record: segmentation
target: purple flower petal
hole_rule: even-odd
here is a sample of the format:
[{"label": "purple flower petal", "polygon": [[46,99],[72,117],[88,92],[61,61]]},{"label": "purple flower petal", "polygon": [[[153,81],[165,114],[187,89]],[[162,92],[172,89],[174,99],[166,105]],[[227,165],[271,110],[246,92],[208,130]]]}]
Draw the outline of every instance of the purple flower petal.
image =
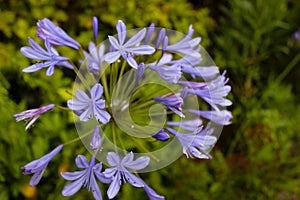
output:
[{"label": "purple flower petal", "polygon": [[120,155],[118,155],[114,152],[108,152],[107,159],[109,165],[113,167],[117,166],[119,162],[120,164],[121,160],[119,156]]},{"label": "purple flower petal", "polygon": [[144,38],[146,33],[146,29],[144,28],[141,30],[130,38],[130,39],[122,46],[126,48],[132,46],[133,46],[141,42]]},{"label": "purple flower petal", "polygon": [[121,55],[119,52],[120,51],[116,51],[114,52],[107,52],[109,53],[105,54],[105,58],[104,59],[106,62],[110,64],[110,63],[114,63],[117,59],[118,60]]},{"label": "purple flower petal", "polygon": [[[139,170],[143,169],[147,166],[148,166],[150,162],[150,158],[146,156],[142,156],[133,161],[124,163],[124,166],[131,169],[135,170]],[[133,160],[133,157],[132,158]]]},{"label": "purple flower petal", "polygon": [[125,41],[126,37],[126,27],[124,23],[122,22],[124,21],[119,20],[117,24],[116,25],[117,32],[118,34],[118,38],[121,46],[122,45],[123,45]]},{"label": "purple flower petal", "polygon": [[119,173],[117,173],[109,187],[107,191],[107,195],[109,198],[110,199],[114,198],[118,193],[120,189],[121,185],[121,178]]},{"label": "purple flower petal", "polygon": [[76,164],[77,167],[80,168],[85,168],[89,167],[89,164],[85,156],[81,155],[78,155],[75,160]]}]

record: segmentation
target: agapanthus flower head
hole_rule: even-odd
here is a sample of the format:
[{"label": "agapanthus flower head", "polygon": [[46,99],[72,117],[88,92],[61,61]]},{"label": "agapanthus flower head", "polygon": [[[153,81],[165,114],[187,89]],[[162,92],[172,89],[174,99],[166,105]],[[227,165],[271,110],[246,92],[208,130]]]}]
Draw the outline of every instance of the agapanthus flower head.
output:
[{"label": "agapanthus flower head", "polygon": [[68,100],[67,104],[70,109],[74,111],[80,111],[85,110],[81,113],[80,117],[80,121],[87,121],[93,117],[94,116],[99,121],[103,124],[107,124],[110,119],[110,114],[104,110],[105,106],[105,100],[101,99],[103,93],[103,89],[102,85],[98,83],[93,86],[90,91],[90,95],[88,96],[84,91],[80,90],[76,90],[76,97],[77,99]]},{"label": "agapanthus flower head", "polygon": [[25,128],[26,131],[40,116],[42,114],[54,108],[56,106],[53,104],[48,104],[50,105],[41,106],[43,107],[27,110],[17,114],[14,114],[13,117],[15,117],[17,122],[22,120],[26,120],[26,119],[30,120]]},{"label": "agapanthus flower head", "polygon": [[62,143],[61,145],[58,146],[49,153],[40,158],[29,163],[22,167],[21,168],[23,172],[23,174],[27,175],[28,174],[33,174],[33,175],[30,181],[30,185],[33,186],[37,185],[42,177],[43,174],[48,164],[53,158],[55,156],[60,152],[63,147]]},{"label": "agapanthus flower head", "polygon": [[51,44],[59,46],[67,46],[73,48],[77,50],[80,48],[80,44],[69,36],[64,30],[54,24],[53,22],[46,18],[42,19],[44,20],[39,20],[37,24],[38,28],[37,29],[37,35],[40,39],[44,41],[47,39]]},{"label": "agapanthus flower head", "polygon": [[69,59],[65,57],[59,56],[58,52],[51,46],[48,39],[46,38],[45,42],[45,46],[47,50],[47,51],[43,49],[40,45],[30,38],[28,38],[29,44],[30,42],[31,47],[25,46],[27,47],[22,47],[20,51],[21,51],[22,54],[31,59],[42,61],[45,61],[43,62],[36,63],[22,70],[24,72],[34,72],[39,70],[43,68],[48,68],[46,72],[46,76],[51,76],[54,72],[54,66],[63,66],[68,68],[73,69],[73,66],[67,62]]},{"label": "agapanthus flower head", "polygon": [[144,156],[140,157],[135,160],[133,160],[135,155],[131,152],[126,155],[122,160],[119,155],[114,152],[109,152],[107,156],[107,160],[109,165],[111,166],[111,168],[107,168],[103,173],[107,178],[111,178],[113,179],[111,183],[107,192],[108,197],[111,199],[115,197],[118,193],[120,189],[122,183],[122,179],[125,183],[127,182],[133,186],[136,187],[142,187],[146,189],[146,191],[150,198],[155,196],[163,198],[162,196],[158,195],[146,185],[142,179],[138,177],[131,173],[128,169],[135,170],[139,170],[143,169],[148,165],[150,161],[150,157]]},{"label": "agapanthus flower head", "polygon": [[[134,187],[143,188],[150,200],[163,200],[164,198],[147,185],[137,173],[153,171],[166,166],[177,159],[183,154],[188,158],[211,159],[209,152],[216,143],[220,125],[229,125],[233,114],[225,109],[232,102],[226,98],[231,90],[224,72],[221,76],[219,69],[202,50],[200,44],[201,38],[192,38],[194,30],[191,24],[186,35],[163,28],[156,28],[153,23],[147,28],[128,30],[123,21],[119,20],[116,25],[117,36],[109,36],[106,42],[98,44],[98,19],[93,16],[92,21],[93,37],[88,46],[88,50],[81,49],[81,45],[73,39],[62,29],[46,18],[38,22],[38,37],[44,41],[45,49],[29,38],[30,47],[22,47],[21,52],[36,63],[24,69],[23,72],[33,72],[47,67],[46,76],[53,75],[55,65],[63,66],[72,69],[77,76],[74,85],[74,98],[67,101],[67,107],[77,115],[75,122],[79,136],[57,147],[49,153],[39,159],[29,163],[22,168],[24,174],[33,174],[30,184],[35,186],[39,182],[49,162],[66,145],[81,140],[92,155],[89,162],[84,155],[78,155],[75,161],[78,171],[60,173],[64,179],[71,182],[66,185],[62,191],[63,196],[71,196],[78,192],[83,187],[92,192],[95,199],[103,199],[99,185],[108,184],[107,197],[111,199],[117,196],[123,184],[127,183]],[[13,116],[18,120],[29,119],[28,129],[38,118],[42,114],[52,109],[55,104],[50,104],[40,108],[28,110]],[[70,47],[79,51],[80,69],[77,62],[68,63],[69,58],[60,56],[54,48],[54,45]],[[109,166],[102,170],[102,162]],[[63,110],[68,109],[61,106],[57,106]],[[152,148],[161,148],[152,152]],[[205,110],[208,106],[212,110]],[[133,149],[138,151],[133,154]]]},{"label": "agapanthus flower head", "polygon": [[126,36],[126,32],[127,32],[125,24],[120,20],[119,20],[116,26],[118,34],[118,39],[117,39],[112,36],[108,36],[109,38],[110,43],[112,46],[116,51],[110,52],[107,53],[105,57],[105,61],[109,63],[114,63],[121,56],[126,60],[131,67],[136,68],[137,68],[138,65],[134,58],[135,55],[148,55],[154,53],[155,49],[151,46],[145,45],[135,46],[139,43],[144,39],[146,33],[146,29],[145,28],[141,30],[133,36],[126,42],[125,43]]},{"label": "agapanthus flower head", "polygon": [[61,173],[61,176],[66,180],[71,181],[75,181],[65,186],[62,192],[63,197],[64,196],[71,196],[73,195],[77,192],[83,187],[87,188],[89,192],[91,190],[95,199],[98,200],[102,200],[102,195],[99,187],[97,181],[98,180],[103,183],[110,183],[112,178],[108,178],[103,175],[101,171],[102,169],[102,163],[95,163],[95,157],[93,156],[90,161],[89,163],[86,158],[86,157],[82,155],[78,155],[76,158],[76,166],[81,169],[84,169],[81,171],[69,172],[65,172]]}]

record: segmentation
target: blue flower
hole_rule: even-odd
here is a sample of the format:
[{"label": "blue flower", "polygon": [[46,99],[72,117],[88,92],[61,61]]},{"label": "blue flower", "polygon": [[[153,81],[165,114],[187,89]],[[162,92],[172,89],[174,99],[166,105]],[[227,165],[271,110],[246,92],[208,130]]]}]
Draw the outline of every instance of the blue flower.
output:
[{"label": "blue flower", "polygon": [[15,117],[17,122],[26,119],[31,119],[25,128],[26,131],[40,116],[40,115],[54,108],[56,106],[53,104],[48,104],[50,105],[42,106],[43,107],[27,110],[17,114],[14,114],[13,117]]},{"label": "blue flower", "polygon": [[120,189],[122,183],[122,179],[125,183],[127,182],[133,186],[136,187],[143,187],[151,200],[158,199],[163,199],[165,198],[155,193],[153,189],[146,185],[144,181],[141,178],[137,177],[128,171],[127,169],[138,170],[145,168],[149,163],[150,162],[150,158],[146,156],[139,157],[138,159],[134,160],[133,161],[134,156],[132,152],[128,153],[121,161],[121,158],[117,154],[113,152],[109,152],[107,156],[107,158],[108,164],[113,168],[109,168],[107,169],[102,173],[108,178],[113,178],[112,182],[111,183],[107,192],[108,197],[111,199],[115,197],[118,193]]},{"label": "blue flower", "polygon": [[42,19],[44,20],[39,20],[37,24],[38,28],[37,29],[37,35],[40,39],[44,41],[47,39],[48,39],[51,44],[61,46],[67,46],[75,49],[78,50],[80,46],[80,44],[69,36],[67,33],[48,19],[46,18]]},{"label": "blue flower", "polygon": [[145,65],[150,69],[156,71],[160,77],[170,83],[177,83],[178,81],[181,77],[181,67],[179,63],[168,65],[171,61],[172,59],[172,55],[170,54],[164,54],[161,59],[157,62],[152,63]]},{"label": "blue flower", "polygon": [[193,34],[194,31],[191,24],[189,27],[189,31],[188,33],[183,39],[176,43],[171,45],[166,45],[165,43],[166,47],[165,50],[167,51],[181,53],[185,55],[190,55],[198,57],[202,57],[200,55],[200,53],[198,53],[198,47],[201,40],[201,38],[200,37],[192,39],[191,38]]},{"label": "blue flower", "polygon": [[48,164],[53,158],[56,155],[60,152],[63,147],[62,143],[61,145],[58,146],[53,150],[49,153],[40,158],[29,163],[22,167],[21,168],[23,172],[23,174],[27,175],[28,174],[33,174],[33,175],[30,181],[30,185],[33,186],[37,185],[42,177],[43,174]]},{"label": "blue flower", "polygon": [[112,63],[119,59],[120,55],[121,56],[129,63],[129,65],[136,69],[138,65],[134,59],[135,54],[136,55],[149,55],[153,53],[154,53],[155,49],[152,47],[147,45],[143,45],[137,46],[144,38],[146,33],[146,29],[145,28],[141,30],[133,36],[125,43],[126,35],[126,27],[124,23],[120,20],[119,20],[116,26],[118,34],[118,40],[112,36],[108,36],[112,47],[117,51],[109,52],[105,55],[105,61],[109,63]]},{"label": "blue flower", "polygon": [[162,97],[154,97],[153,99],[158,102],[164,105],[169,109],[178,115],[183,118],[185,117],[183,113],[182,114],[182,109],[183,99],[179,96],[175,94],[171,94],[173,95],[166,95]]},{"label": "blue flower", "polygon": [[101,110],[105,108],[105,100],[101,99],[103,92],[103,87],[98,83],[93,86],[90,91],[90,96],[87,95],[84,91],[80,90],[76,90],[76,95],[77,101],[76,99],[68,100],[67,104],[70,109],[74,111],[80,111],[85,110],[85,111],[81,113],[80,118],[81,121],[87,121],[93,117],[91,116],[95,116],[95,118],[103,124],[107,124],[111,117],[109,113],[103,110]]},{"label": "blue flower", "polygon": [[101,137],[99,133],[100,131],[100,127],[98,126],[97,125],[94,129],[91,141],[90,142],[90,146],[93,151],[94,151],[98,150],[102,142],[102,141]]},{"label": "blue flower", "polygon": [[[206,85],[205,86],[196,88],[194,87],[193,88],[188,90],[188,93],[199,96],[200,97],[208,103],[216,110],[218,110],[218,105],[223,106],[229,106],[233,103],[229,100],[225,98],[231,90],[231,87],[228,85],[226,85],[228,81],[225,77],[226,70],[223,74],[216,79],[210,82],[206,83]],[[194,86],[192,85],[190,84],[189,86]]]},{"label": "blue flower", "polygon": [[209,111],[193,110],[189,110],[189,112],[205,118],[215,123],[222,125],[227,125],[231,124],[230,120],[232,117],[232,113],[226,110],[219,111],[217,110]]},{"label": "blue flower", "polygon": [[89,45],[89,53],[85,51],[83,51],[84,55],[87,60],[88,66],[88,68],[90,72],[95,74],[95,73],[99,72],[100,68],[100,67],[104,61],[104,56],[105,48],[104,44],[101,44],[98,49],[98,46],[97,48],[94,42],[90,42]]},{"label": "blue flower", "polygon": [[38,44],[30,38],[28,38],[29,44],[30,42],[31,47],[25,46],[27,47],[22,47],[20,51],[21,51],[22,54],[31,59],[44,61],[45,62],[36,63],[22,70],[24,72],[34,72],[39,70],[43,68],[49,67],[46,72],[46,76],[51,76],[54,72],[54,67],[55,65],[62,66],[72,69],[73,69],[73,66],[67,62],[68,58],[60,56],[59,55],[57,51],[51,46],[48,39],[45,40],[45,46],[47,50],[48,51],[45,50]]},{"label": "blue flower", "polygon": [[61,176],[66,180],[71,181],[75,181],[65,186],[62,192],[63,197],[64,196],[71,196],[77,192],[83,187],[87,187],[88,191],[92,190],[93,195],[96,200],[102,200],[102,195],[100,190],[96,179],[103,183],[109,183],[111,182],[111,178],[107,178],[103,175],[101,171],[102,169],[102,165],[101,163],[95,164],[95,157],[93,156],[88,164],[87,158],[82,155],[78,155],[75,160],[77,168],[85,169],[81,171],[69,172],[65,172],[61,173]]},{"label": "blue flower", "polygon": [[210,134],[208,129],[209,125],[205,128],[207,129],[202,130],[202,126],[191,133],[183,133],[176,131],[175,130],[171,128],[167,128],[167,130],[177,138],[181,145],[183,149],[183,153],[188,157],[186,158],[195,158],[195,157],[200,159],[204,158],[207,159],[211,158],[211,157],[207,151],[216,143],[217,139],[216,137],[209,135]]}]

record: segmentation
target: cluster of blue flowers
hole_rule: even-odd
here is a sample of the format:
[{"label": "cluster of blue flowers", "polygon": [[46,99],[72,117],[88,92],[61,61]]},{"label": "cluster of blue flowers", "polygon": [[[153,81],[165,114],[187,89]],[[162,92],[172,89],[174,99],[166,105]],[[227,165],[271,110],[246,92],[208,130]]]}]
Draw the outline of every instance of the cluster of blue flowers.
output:
[{"label": "cluster of blue flowers", "polygon": [[[158,103],[163,106],[168,116],[168,121],[157,131],[148,136],[158,142],[166,142],[175,139],[179,142],[183,153],[189,158],[207,159],[211,157],[208,151],[215,145],[217,138],[214,134],[213,124],[222,125],[229,125],[232,114],[224,108],[231,105],[231,101],[226,98],[231,89],[225,76],[226,71],[220,75],[218,67],[214,66],[202,66],[201,46],[199,45],[201,38],[191,39],[194,31],[191,24],[187,35],[178,41],[171,43],[172,38],[168,36],[166,29],[162,28],[156,29],[153,23],[147,28],[140,29],[134,34],[129,34],[124,23],[120,20],[116,23],[117,37],[108,36],[109,46],[102,43],[97,46],[98,32],[98,18],[93,17],[92,23],[95,42],[89,42],[88,52],[82,49],[81,45],[73,39],[63,30],[48,19],[40,20],[37,24],[37,36],[44,43],[45,49],[32,39],[28,39],[30,46],[22,47],[20,52],[25,56],[38,62],[24,69],[23,72],[33,72],[47,68],[46,75],[51,77],[56,66],[62,66],[74,71],[78,76],[80,72],[76,65],[70,62],[69,58],[60,56],[55,46],[66,46],[82,52],[85,61],[79,61],[80,65],[86,62],[88,73],[94,76],[99,75],[104,76],[101,80],[94,83],[91,87],[83,89],[76,89],[73,99],[67,101],[68,108],[84,123],[92,119],[96,119],[98,123],[90,134],[89,146],[92,154],[89,162],[84,155],[77,155],[75,162],[80,171],[68,172],[61,172],[62,178],[71,182],[63,188],[62,195],[71,196],[84,187],[91,191],[95,199],[103,199],[98,183],[110,184],[106,194],[110,200],[118,194],[122,183],[128,183],[134,187],[143,188],[150,199],[157,200],[164,198],[147,185],[140,177],[136,175],[138,171],[146,168],[152,162],[149,156],[145,155],[135,159],[133,151],[127,152],[122,158],[118,151],[108,151],[105,156],[109,166],[103,170],[102,162],[97,163],[97,154],[104,154],[103,138],[100,133],[104,126],[111,123],[115,124],[116,119],[112,111],[117,101],[111,102],[110,85],[105,82],[107,74],[103,72],[104,66],[116,66],[123,61],[121,68],[117,73],[123,73],[127,70],[134,70],[136,84],[144,78],[147,71],[151,71],[157,74],[161,80],[169,84],[177,85],[180,89],[175,92],[169,92],[164,95],[152,97],[152,103]],[[50,152],[42,157],[27,164],[21,168],[24,174],[33,174],[29,185],[34,186],[38,184],[49,163],[67,144],[61,144]],[[28,110],[14,115],[17,121],[24,120],[29,120],[26,130],[44,113],[55,108],[54,103],[35,109]],[[186,100],[192,97],[200,98],[210,106],[211,110],[190,109],[185,106]],[[109,71],[110,81],[114,80],[113,76],[122,77]],[[127,109],[127,103],[120,111]],[[151,55],[154,59],[148,59]]]}]

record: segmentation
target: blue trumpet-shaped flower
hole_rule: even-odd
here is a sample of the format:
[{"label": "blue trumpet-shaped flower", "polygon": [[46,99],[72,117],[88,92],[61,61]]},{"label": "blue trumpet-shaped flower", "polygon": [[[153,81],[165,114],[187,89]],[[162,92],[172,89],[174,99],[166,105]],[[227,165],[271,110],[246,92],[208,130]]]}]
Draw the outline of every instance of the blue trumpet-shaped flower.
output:
[{"label": "blue trumpet-shaped flower", "polygon": [[116,26],[118,34],[118,40],[112,36],[108,36],[110,42],[112,46],[116,51],[108,52],[105,57],[105,61],[109,63],[112,63],[119,59],[120,55],[121,56],[127,61],[129,65],[136,69],[138,65],[134,58],[135,55],[149,55],[153,53],[154,53],[155,49],[151,46],[145,45],[135,46],[139,43],[144,39],[146,33],[146,29],[145,28],[141,30],[133,36],[125,43],[126,35],[126,27],[124,23],[120,20],[119,20]]},{"label": "blue trumpet-shaped flower", "polygon": [[61,145],[58,146],[53,150],[49,153],[40,158],[29,163],[22,167],[21,168],[23,172],[23,174],[27,175],[28,174],[33,174],[33,175],[30,181],[30,185],[33,186],[37,185],[42,177],[43,174],[48,164],[53,158],[56,155],[60,152],[63,147],[62,143]]},{"label": "blue trumpet-shaped flower", "polygon": [[97,181],[98,180],[103,183],[110,183],[112,178],[108,178],[103,175],[101,171],[102,169],[102,164],[100,163],[95,164],[95,159],[94,155],[88,163],[87,158],[82,155],[78,155],[76,158],[75,162],[77,167],[83,169],[82,171],[69,172],[65,172],[61,173],[61,176],[66,180],[71,181],[75,181],[65,186],[62,192],[63,197],[64,196],[71,196],[80,190],[82,187],[86,187],[89,191],[91,190],[95,199],[98,200],[102,200],[102,195],[99,187]]},{"label": "blue trumpet-shaped flower", "polygon": [[225,98],[231,90],[231,87],[228,85],[226,85],[228,81],[224,76],[226,72],[223,73],[223,74],[216,79],[210,82],[201,84],[202,83],[196,82],[180,82],[185,85],[191,88],[189,90],[188,88],[188,93],[199,96],[200,97],[205,101],[211,105],[215,110],[218,110],[218,106],[229,106],[233,103],[231,101]]},{"label": "blue trumpet-shaped flower", "polygon": [[76,90],[76,97],[77,99],[68,100],[67,104],[70,109],[74,111],[83,111],[80,116],[80,120],[83,121],[87,121],[93,117],[91,116],[95,116],[96,119],[102,123],[105,124],[109,121],[111,117],[109,113],[103,110],[105,107],[105,100],[101,99],[103,92],[103,88],[100,84],[96,84],[91,88],[89,97],[84,91],[80,90]]},{"label": "blue trumpet-shaped flower", "polygon": [[27,110],[17,114],[14,114],[13,117],[15,117],[17,122],[22,120],[29,119],[31,119],[30,120],[25,128],[26,131],[40,116],[42,114],[54,108],[56,106],[53,104],[48,104],[50,105],[42,106],[43,107]]},{"label": "blue trumpet-shaped flower", "polygon": [[54,67],[55,65],[59,66],[63,66],[68,68],[73,69],[73,66],[67,62],[68,58],[60,56],[59,55],[57,51],[51,46],[48,39],[45,40],[45,46],[47,50],[48,51],[45,50],[38,44],[30,38],[28,38],[29,44],[30,42],[31,47],[25,46],[27,47],[22,47],[20,51],[21,51],[22,54],[31,59],[43,61],[45,62],[42,62],[36,63],[22,70],[24,72],[34,72],[39,70],[43,68],[48,68],[46,72],[46,76],[51,76],[54,72]]},{"label": "blue trumpet-shaped flower", "polygon": [[182,107],[183,101],[182,97],[179,96],[175,94],[170,95],[161,97],[154,97],[153,99],[158,102],[164,105],[169,109],[178,115],[183,118],[185,117],[183,113],[182,112]]},{"label": "blue trumpet-shaped flower", "polygon": [[127,182],[133,186],[136,187],[143,187],[148,195],[150,199],[154,200],[155,199],[163,199],[165,198],[155,193],[155,191],[145,184],[143,180],[141,178],[137,177],[127,170],[128,169],[135,170],[139,170],[143,169],[149,164],[150,160],[150,158],[146,156],[139,157],[138,159],[134,160],[134,156],[132,152],[128,153],[122,160],[119,156],[119,155],[113,152],[109,152],[107,156],[107,159],[108,163],[111,167],[112,168],[107,168],[103,173],[107,178],[111,178],[113,179],[111,183],[107,192],[108,197],[111,199],[115,197],[118,193],[120,189],[122,183],[122,179],[125,183]]},{"label": "blue trumpet-shaped flower", "polygon": [[46,18],[42,19],[44,20],[39,20],[37,24],[38,28],[37,29],[37,35],[40,39],[44,41],[47,39],[51,44],[59,46],[67,46],[75,49],[78,50],[80,46],[80,44],[69,36],[64,30],[54,24],[53,22]]},{"label": "blue trumpet-shaped flower", "polygon": [[105,48],[104,44],[102,44],[98,47],[97,48],[94,42],[90,42],[89,45],[89,53],[85,51],[83,51],[84,55],[87,60],[88,64],[88,68],[90,72],[95,74],[96,73],[100,70],[100,67],[104,61],[104,54]]},{"label": "blue trumpet-shaped flower", "polygon": [[183,153],[189,158],[209,159],[211,157],[207,151],[211,148],[213,147],[217,140],[217,138],[213,136],[210,136],[208,132],[208,128],[202,130],[202,126],[191,133],[183,133],[176,131],[175,130],[171,128],[167,128],[167,130],[177,138],[181,145],[183,149]]},{"label": "blue trumpet-shaped flower", "polygon": [[148,68],[153,70],[157,72],[160,77],[170,83],[177,83],[179,79],[180,79],[182,74],[181,71],[181,67],[179,63],[172,64],[168,64],[170,63],[172,59],[172,55],[171,54],[167,54],[165,53],[159,61],[147,65]]}]

